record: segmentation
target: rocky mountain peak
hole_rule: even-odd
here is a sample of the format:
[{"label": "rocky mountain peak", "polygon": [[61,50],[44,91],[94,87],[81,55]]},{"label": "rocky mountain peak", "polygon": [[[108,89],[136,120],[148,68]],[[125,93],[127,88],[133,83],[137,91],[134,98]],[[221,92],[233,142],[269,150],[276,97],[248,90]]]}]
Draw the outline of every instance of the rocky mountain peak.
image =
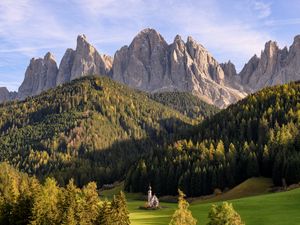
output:
[{"label": "rocky mountain peak", "polygon": [[51,61],[49,60],[55,61],[55,57],[54,56],[51,52],[47,52],[45,56],[44,57],[44,61]]},{"label": "rocky mountain peak", "polygon": [[225,63],[221,63],[220,65],[224,72],[225,77],[232,77],[237,75],[236,69],[234,64],[229,60],[229,61]]},{"label": "rocky mountain peak", "polygon": [[79,35],[77,37],[77,42],[76,49],[80,49],[85,47],[87,46],[91,46],[91,45],[88,41],[86,36],[83,34]]},{"label": "rocky mountain peak", "polygon": [[272,41],[268,41],[265,45],[265,48],[263,52],[261,57],[264,57],[264,53],[266,55],[268,59],[270,59],[274,57],[275,55],[275,58],[279,50],[279,48],[276,42]]},{"label": "rocky mountain peak", "polygon": [[0,103],[8,101],[13,100],[16,98],[17,94],[16,92],[9,92],[9,90],[5,87],[0,87]]},{"label": "rocky mountain peak", "polygon": [[298,35],[294,37],[294,40],[293,45],[298,44],[300,43],[300,35]]},{"label": "rocky mountain peak", "polygon": [[176,43],[178,42],[182,42],[183,41],[181,36],[177,34],[175,37],[173,42]]},{"label": "rocky mountain peak", "polygon": [[175,49],[181,52],[184,52],[186,47],[186,46],[180,35],[176,35],[175,37],[172,46],[173,44],[173,50],[175,50]]},{"label": "rocky mountain peak", "polygon": [[191,92],[210,103],[223,107],[232,102],[241,98],[243,94],[239,95],[238,91],[234,92],[230,87],[223,87],[224,72],[218,63],[208,52],[204,47],[196,42],[192,37],[188,37],[186,44],[179,35],[175,36],[173,44],[168,45],[164,39],[159,33],[152,29],[147,29],[142,31],[135,37],[130,45],[122,48],[115,54],[113,66],[113,78],[118,81],[125,83],[131,87],[150,92],[175,91],[173,90]]},{"label": "rocky mountain peak", "polygon": [[18,98],[23,99],[28,96],[31,96],[39,94],[43,91],[56,86],[56,79],[58,70],[56,62],[54,56],[49,52],[43,57],[45,58],[32,58],[29,65],[26,70],[25,77],[23,82],[19,88],[18,94]]},{"label": "rocky mountain peak", "polygon": [[[149,92],[178,91],[190,92],[208,102],[220,107],[224,107],[246,96],[246,92],[253,92],[266,86],[284,83],[294,80],[300,80],[300,35],[296,36],[293,45],[288,48],[280,49],[275,41],[268,41],[260,56],[254,55],[238,75],[234,65],[231,61],[221,64],[200,44],[189,35],[185,43],[179,35],[175,37],[173,43],[168,44],[162,36],[155,29],[147,28],[137,34],[129,46],[125,46],[116,52],[114,58],[100,54],[94,46],[89,43],[85,35],[78,35],[76,49],[67,49],[61,61],[58,69],[53,55],[49,52],[42,58],[32,58],[25,74],[25,78],[19,89],[18,98],[22,99],[29,96],[38,94],[45,90],[83,76],[94,75],[106,75],[131,87]],[[0,95],[11,98],[12,94],[7,89],[1,88]]]},{"label": "rocky mountain peak", "polygon": [[133,40],[129,47],[129,48],[133,49],[136,53],[139,52],[147,52],[148,50],[152,52],[152,50],[164,48],[168,47],[167,46],[167,44],[163,37],[157,31],[153,29],[147,28],[138,33],[136,37]]},{"label": "rocky mountain peak", "polygon": [[9,99],[9,92],[7,88],[5,87],[0,87],[0,99],[1,101],[5,101]]},{"label": "rocky mountain peak", "polygon": [[294,39],[294,43],[291,46],[289,51],[286,47],[282,49],[279,48],[276,42],[270,41],[265,44],[265,48],[262,52],[260,58],[256,57],[252,57],[240,73],[241,80],[241,84],[250,92],[254,92],[268,86],[279,84],[283,84],[291,81],[300,80],[300,36],[296,36]]},{"label": "rocky mountain peak", "polygon": [[75,51],[67,50],[62,60],[59,71],[58,82],[65,80],[72,80],[83,76],[92,75],[110,75],[112,66],[112,58],[104,55],[100,55],[94,46],[89,43],[85,35],[79,35],[77,38],[77,45]]},{"label": "rocky mountain peak", "polygon": [[150,39],[161,41],[159,42],[163,42],[165,41],[161,34],[154,29],[150,28],[145,28],[147,29],[144,29],[138,33],[134,39],[134,40],[139,39],[148,39],[152,40]]}]

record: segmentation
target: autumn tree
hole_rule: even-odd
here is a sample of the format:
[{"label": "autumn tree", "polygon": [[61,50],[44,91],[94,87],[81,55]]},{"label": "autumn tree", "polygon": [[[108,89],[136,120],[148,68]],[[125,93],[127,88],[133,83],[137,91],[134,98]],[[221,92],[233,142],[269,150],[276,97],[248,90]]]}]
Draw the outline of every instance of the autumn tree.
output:
[{"label": "autumn tree", "polygon": [[244,225],[239,214],[235,211],[231,203],[223,202],[223,204],[219,205],[215,205],[213,204],[209,213],[208,217],[210,220],[208,224],[206,225]]},{"label": "autumn tree", "polygon": [[178,200],[178,208],[174,213],[172,217],[172,219],[169,225],[196,225],[197,221],[192,215],[191,211],[187,208],[189,208],[189,204],[185,199],[185,194],[180,190],[178,190],[179,195]]}]

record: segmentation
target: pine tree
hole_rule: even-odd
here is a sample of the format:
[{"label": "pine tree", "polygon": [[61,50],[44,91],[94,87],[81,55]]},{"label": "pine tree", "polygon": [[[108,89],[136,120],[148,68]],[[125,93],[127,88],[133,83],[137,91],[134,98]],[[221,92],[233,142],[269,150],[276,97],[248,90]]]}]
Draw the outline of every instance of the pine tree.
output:
[{"label": "pine tree", "polygon": [[213,204],[209,213],[208,217],[210,220],[208,224],[206,225],[244,225],[244,224],[241,219],[239,214],[235,211],[232,205],[226,202],[223,202],[223,204],[218,206]]},{"label": "pine tree", "polygon": [[115,225],[129,225],[130,223],[129,216],[129,212],[127,208],[125,194],[121,191],[118,195],[114,196],[113,200],[111,203],[112,215],[114,222]]},{"label": "pine tree", "polygon": [[102,204],[100,208],[96,223],[96,225],[114,225],[114,223],[112,215],[112,211],[110,203],[106,200],[102,203]]},{"label": "pine tree", "polygon": [[32,218],[31,225],[36,225],[61,224],[60,221],[60,217],[58,207],[58,198],[60,190],[59,189],[57,185],[55,180],[51,178],[47,178],[44,185],[43,186],[36,195],[33,207]]},{"label": "pine tree", "polygon": [[94,224],[97,219],[99,211],[100,203],[99,196],[97,192],[97,186],[95,182],[91,182],[82,188],[82,190],[78,189],[79,191],[77,195],[76,206],[76,215],[80,225],[90,225]]},{"label": "pine tree", "polygon": [[174,213],[172,217],[172,219],[169,225],[196,225],[197,221],[195,218],[193,218],[191,211],[187,208],[189,208],[189,203],[184,199],[185,195],[181,190],[178,190],[179,195],[178,202],[178,208]]}]

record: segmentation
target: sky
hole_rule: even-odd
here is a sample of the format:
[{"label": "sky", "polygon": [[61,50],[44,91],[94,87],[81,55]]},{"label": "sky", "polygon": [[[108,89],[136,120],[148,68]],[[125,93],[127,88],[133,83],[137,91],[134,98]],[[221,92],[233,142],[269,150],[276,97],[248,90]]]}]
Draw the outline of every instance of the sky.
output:
[{"label": "sky", "polygon": [[230,60],[236,65],[237,70],[241,70],[244,64],[255,54],[260,55],[265,43],[270,40],[275,40],[281,48],[292,44],[294,36],[300,34],[300,0],[167,0],[47,0],[0,0],[0,86],[6,86],[10,90],[17,90],[24,78],[25,71],[31,58],[43,57],[49,51],[54,54],[58,65],[66,49],[76,47],[76,38],[78,34],[85,34],[89,42],[97,48],[100,53],[112,55],[124,45],[129,45],[136,34],[144,28],[155,28],[165,39],[170,44],[178,33],[185,40],[189,35],[200,43],[220,62],[226,62]]}]

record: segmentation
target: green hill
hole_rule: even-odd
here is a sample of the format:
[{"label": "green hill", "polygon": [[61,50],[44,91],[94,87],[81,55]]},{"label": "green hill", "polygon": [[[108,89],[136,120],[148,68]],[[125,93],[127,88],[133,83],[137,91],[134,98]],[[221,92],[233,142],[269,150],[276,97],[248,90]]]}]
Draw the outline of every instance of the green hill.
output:
[{"label": "green hill", "polygon": [[43,177],[51,174],[55,176],[62,185],[72,177],[78,185],[82,185],[94,179],[98,184],[111,183],[118,179],[122,179],[129,166],[142,156],[158,146],[169,143],[177,136],[190,127],[193,121],[180,113],[150,99],[147,94],[129,88],[104,77],[87,77],[46,92],[38,96],[28,98],[24,101],[7,103],[0,106],[0,161],[8,161],[17,168],[28,173]]},{"label": "green hill", "polygon": [[268,193],[273,185],[272,180],[269,178],[258,177],[260,178],[251,178],[245,181],[233,188],[223,193],[217,195],[209,196],[208,196],[201,198],[192,199],[193,204],[194,203],[204,203],[220,201],[225,201],[245,197],[259,195]]},{"label": "green hill", "polygon": [[[131,168],[126,178],[125,187],[126,191],[145,192],[150,182],[159,195],[176,195],[178,186],[190,197],[206,195],[226,190],[233,187],[249,178],[261,176],[271,178],[274,184],[278,186],[283,186],[300,182],[300,83],[298,82],[264,89],[223,110],[200,124],[195,126],[192,132],[187,133],[184,139],[175,142],[167,147],[157,150],[149,157],[143,158]],[[164,159],[164,163],[159,163],[159,159]]]},{"label": "green hill", "polygon": [[220,111],[216,106],[208,104],[190,93],[184,92],[163,92],[161,93],[155,93],[150,95],[150,98],[167,106],[174,109],[191,118],[201,120],[206,119],[210,117]]}]

